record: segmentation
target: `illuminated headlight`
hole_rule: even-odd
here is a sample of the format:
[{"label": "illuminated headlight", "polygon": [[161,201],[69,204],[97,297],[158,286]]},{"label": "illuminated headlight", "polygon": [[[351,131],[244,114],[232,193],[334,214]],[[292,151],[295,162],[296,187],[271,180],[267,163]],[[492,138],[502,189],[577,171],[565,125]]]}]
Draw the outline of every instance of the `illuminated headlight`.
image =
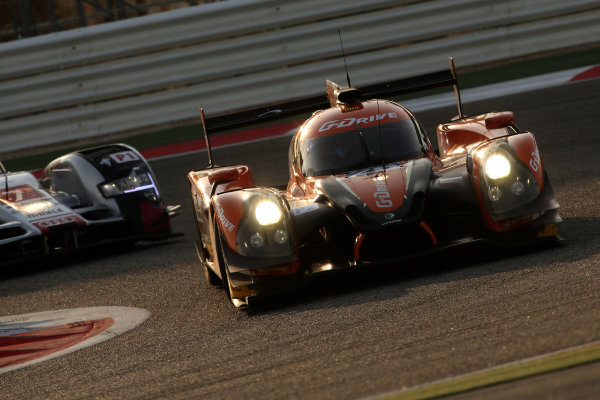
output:
[{"label": "illuminated headlight", "polygon": [[244,190],[240,197],[243,203],[244,210],[236,234],[236,249],[239,256],[255,258],[259,264],[268,259],[275,264],[287,262],[296,258],[295,243],[290,226],[291,220],[284,197],[273,191],[260,188],[250,188]]},{"label": "illuminated headlight", "polygon": [[534,200],[538,195],[540,190],[535,177],[528,167],[517,155],[513,147],[507,142],[500,141],[487,147],[484,153],[479,155],[482,162],[480,172],[481,189],[487,206],[491,214],[498,218],[504,219],[518,215],[518,210]]},{"label": "illuminated headlight", "polygon": [[105,197],[110,197],[148,189],[154,189],[156,192],[156,187],[151,177],[148,173],[141,173],[143,174],[129,176],[112,181],[101,185],[100,189]]},{"label": "illuminated headlight", "polygon": [[500,179],[506,177],[510,174],[511,168],[510,163],[506,157],[500,154],[496,154],[489,157],[485,163],[485,172],[488,177],[493,180]]},{"label": "illuminated headlight", "polygon": [[270,200],[263,200],[256,206],[255,211],[255,216],[260,225],[271,225],[277,223],[282,218],[282,213],[278,205],[274,202]]}]

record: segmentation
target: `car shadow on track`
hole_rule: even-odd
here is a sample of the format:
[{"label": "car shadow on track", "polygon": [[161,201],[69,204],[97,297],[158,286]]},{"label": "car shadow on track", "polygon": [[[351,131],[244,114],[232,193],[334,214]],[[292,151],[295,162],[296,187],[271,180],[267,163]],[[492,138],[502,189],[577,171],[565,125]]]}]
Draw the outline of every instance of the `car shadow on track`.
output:
[{"label": "car shadow on track", "polygon": [[179,236],[175,236],[166,240],[157,242],[150,242],[146,241],[140,242],[123,241],[116,243],[99,245],[67,252],[23,258],[4,264],[0,264],[0,280],[15,278],[29,275],[33,275],[55,269],[67,268],[85,263],[90,260],[107,260],[112,257],[116,257],[124,255],[133,255],[145,251],[149,246],[154,247],[168,246],[178,240]]},{"label": "car shadow on track", "polygon": [[[565,220],[560,230],[565,234],[559,240],[517,247],[503,248],[484,243],[471,244],[432,254],[406,260],[332,271],[314,277],[302,288],[292,294],[270,298],[258,301],[247,311],[248,316],[253,316],[303,310],[344,307],[374,301],[382,301],[401,296],[403,292],[419,285],[461,280],[506,272],[539,267],[556,263],[570,262],[588,258],[600,252],[600,244],[595,244],[600,233],[600,218],[571,218]],[[400,284],[402,290],[386,290],[386,288]]]}]

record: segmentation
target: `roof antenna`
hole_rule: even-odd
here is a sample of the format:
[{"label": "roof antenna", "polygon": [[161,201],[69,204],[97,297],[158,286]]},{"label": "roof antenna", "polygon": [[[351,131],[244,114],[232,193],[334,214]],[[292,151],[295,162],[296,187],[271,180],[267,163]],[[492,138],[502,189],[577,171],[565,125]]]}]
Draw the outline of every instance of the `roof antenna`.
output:
[{"label": "roof antenna", "polygon": [[0,173],[4,174],[5,180],[5,199],[8,200],[8,185],[9,187],[8,178],[8,171],[5,167],[3,163],[0,160]]},{"label": "roof antenna", "polygon": [[345,69],[347,78],[347,82],[349,87],[352,87],[350,80],[349,73],[348,75],[348,70],[346,62],[346,58],[345,56],[343,44],[341,35],[341,31],[342,30],[338,29],[338,34],[340,42],[341,49],[344,62]]},{"label": "roof antenna", "polygon": [[462,119],[464,116],[462,109],[462,106],[460,93],[456,72],[454,61],[455,60],[451,57],[448,58],[452,76],[454,81],[453,85],[456,99],[457,103],[458,113],[459,119]]},{"label": "roof antenna", "polygon": [[207,129],[205,116],[204,111],[202,107],[199,107],[199,111],[201,116],[201,121],[204,132],[205,139],[209,164],[207,167],[211,169],[214,168],[214,165],[212,157],[212,151]]}]

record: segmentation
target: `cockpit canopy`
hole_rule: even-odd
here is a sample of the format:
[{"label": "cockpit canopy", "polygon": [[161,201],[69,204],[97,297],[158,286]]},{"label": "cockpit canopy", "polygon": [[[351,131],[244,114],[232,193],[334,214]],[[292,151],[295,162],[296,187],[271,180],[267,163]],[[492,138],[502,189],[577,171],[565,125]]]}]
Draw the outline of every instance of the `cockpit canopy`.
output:
[{"label": "cockpit canopy", "polygon": [[361,108],[350,112],[334,108],[315,114],[301,129],[296,149],[301,173],[305,176],[319,176],[344,173],[372,166],[412,159],[423,155],[426,140],[414,117],[403,108],[395,103],[384,101],[370,101],[362,104]]}]

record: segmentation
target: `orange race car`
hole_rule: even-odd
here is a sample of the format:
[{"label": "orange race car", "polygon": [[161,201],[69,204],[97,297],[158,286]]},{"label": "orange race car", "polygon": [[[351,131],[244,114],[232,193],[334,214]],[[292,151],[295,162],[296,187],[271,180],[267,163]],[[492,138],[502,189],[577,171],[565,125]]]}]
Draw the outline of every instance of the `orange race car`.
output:
[{"label": "orange race car", "polygon": [[[209,168],[188,173],[197,229],[196,248],[208,280],[212,285],[223,285],[236,307],[247,307],[255,298],[288,291],[298,287],[315,273],[398,258],[437,250],[476,240],[484,240],[507,245],[555,238],[560,217],[556,200],[542,162],[534,135],[516,127],[512,112],[495,112],[463,117],[453,61],[449,70],[370,87],[361,90],[327,81],[328,104],[321,98],[312,98],[204,121],[205,129],[212,131],[245,123],[255,115],[265,117],[330,106],[313,113],[294,134],[289,149],[289,182],[285,191],[254,185],[251,169],[244,165],[214,167],[207,136]],[[438,151],[434,149],[423,128],[410,111],[399,103],[380,98],[442,85],[455,85],[459,116],[437,127]]]}]

